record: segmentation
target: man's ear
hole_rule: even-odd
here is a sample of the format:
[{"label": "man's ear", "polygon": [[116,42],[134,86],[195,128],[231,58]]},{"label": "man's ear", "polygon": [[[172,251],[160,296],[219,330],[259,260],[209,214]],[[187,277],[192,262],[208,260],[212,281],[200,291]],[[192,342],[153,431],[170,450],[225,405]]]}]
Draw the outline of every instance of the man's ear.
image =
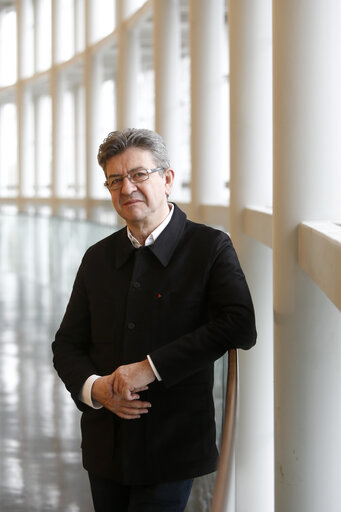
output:
[{"label": "man's ear", "polygon": [[173,186],[174,178],[175,174],[173,169],[167,169],[164,173],[165,185],[166,193],[167,197],[170,193]]}]

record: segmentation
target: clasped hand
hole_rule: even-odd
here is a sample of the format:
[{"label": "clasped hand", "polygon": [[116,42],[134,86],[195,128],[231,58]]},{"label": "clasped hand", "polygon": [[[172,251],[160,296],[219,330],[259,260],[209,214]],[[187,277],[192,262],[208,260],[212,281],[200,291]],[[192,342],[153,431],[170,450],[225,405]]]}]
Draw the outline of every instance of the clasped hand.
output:
[{"label": "clasped hand", "polygon": [[92,397],[108,409],[120,417],[126,419],[136,419],[141,417],[141,414],[146,414],[151,406],[150,402],[141,401],[138,393],[147,389],[149,384],[155,380],[155,375],[147,359],[144,361],[121,366],[115,370],[112,374],[101,377],[94,382],[92,389]]}]

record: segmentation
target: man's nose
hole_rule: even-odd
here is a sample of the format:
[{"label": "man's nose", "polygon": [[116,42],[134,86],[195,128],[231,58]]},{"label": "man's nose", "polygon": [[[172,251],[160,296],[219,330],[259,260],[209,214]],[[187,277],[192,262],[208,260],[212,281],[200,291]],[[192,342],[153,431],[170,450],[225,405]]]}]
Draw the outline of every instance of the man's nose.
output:
[{"label": "man's nose", "polygon": [[132,183],[128,177],[128,175],[125,175],[123,178],[121,190],[121,193],[128,195],[133,191],[137,189],[136,184]]}]

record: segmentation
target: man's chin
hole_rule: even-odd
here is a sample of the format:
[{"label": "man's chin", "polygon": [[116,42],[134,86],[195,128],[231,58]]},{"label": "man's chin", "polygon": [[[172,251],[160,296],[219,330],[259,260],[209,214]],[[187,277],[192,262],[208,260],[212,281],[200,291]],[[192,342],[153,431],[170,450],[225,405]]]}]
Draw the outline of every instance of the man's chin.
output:
[{"label": "man's chin", "polygon": [[145,203],[141,201],[136,201],[138,202],[134,202],[125,204],[119,206],[119,210],[115,208],[118,214],[123,218],[134,216],[138,217],[145,214],[145,207],[146,207]]},{"label": "man's chin", "polygon": [[120,213],[120,216],[128,222],[137,222],[141,221],[145,218],[145,214],[144,209],[135,207],[136,208],[123,208]]}]

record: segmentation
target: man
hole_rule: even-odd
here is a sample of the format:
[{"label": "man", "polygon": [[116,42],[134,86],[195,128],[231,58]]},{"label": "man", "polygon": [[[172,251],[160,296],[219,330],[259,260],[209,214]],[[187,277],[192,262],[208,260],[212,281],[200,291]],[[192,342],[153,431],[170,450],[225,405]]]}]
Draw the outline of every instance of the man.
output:
[{"label": "man", "polygon": [[189,221],[177,206],[168,202],[174,178],[163,141],[159,135],[149,130],[128,129],[110,133],[99,149],[98,160],[106,175],[106,182],[115,210],[126,221],[126,226],[88,249],[80,265],[66,312],[53,344],[54,365],[83,415],[81,420],[83,463],[88,472],[96,511],[163,512],[181,512],[185,508],[194,477],[213,472],[217,463],[213,396],[213,362],[231,348],[248,349],[254,345],[256,336],[253,306],[245,279],[229,237],[221,231]]}]

